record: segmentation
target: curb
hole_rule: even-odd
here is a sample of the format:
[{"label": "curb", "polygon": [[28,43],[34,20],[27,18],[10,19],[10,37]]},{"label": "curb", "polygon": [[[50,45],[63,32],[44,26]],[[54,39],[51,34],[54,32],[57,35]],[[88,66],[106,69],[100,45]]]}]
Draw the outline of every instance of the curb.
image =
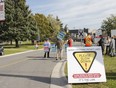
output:
[{"label": "curb", "polygon": [[66,61],[67,60],[61,60],[61,61],[57,63],[52,72],[51,77],[51,81],[50,88],[72,88],[72,87],[69,83],[68,85],[68,81],[64,73],[64,68]]},{"label": "curb", "polygon": [[30,52],[41,50],[43,49],[39,49],[37,50],[29,50],[21,52],[13,53],[14,54],[9,54],[1,56],[0,57],[5,57],[10,56],[17,55],[25,53]]}]

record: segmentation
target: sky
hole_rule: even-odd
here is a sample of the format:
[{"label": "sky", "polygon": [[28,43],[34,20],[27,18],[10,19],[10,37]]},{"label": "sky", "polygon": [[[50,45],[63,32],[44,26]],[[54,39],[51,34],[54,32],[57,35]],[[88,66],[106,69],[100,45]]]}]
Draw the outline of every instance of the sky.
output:
[{"label": "sky", "polygon": [[55,17],[58,16],[61,21],[64,24],[62,25],[67,25],[69,29],[81,29],[85,28],[94,29],[99,29],[101,27],[103,20],[106,20],[108,16],[109,17],[112,15],[110,14],[116,15],[116,0],[26,0],[26,3],[29,7],[33,14],[38,13],[39,13],[43,14],[47,16],[47,15],[51,14]]}]

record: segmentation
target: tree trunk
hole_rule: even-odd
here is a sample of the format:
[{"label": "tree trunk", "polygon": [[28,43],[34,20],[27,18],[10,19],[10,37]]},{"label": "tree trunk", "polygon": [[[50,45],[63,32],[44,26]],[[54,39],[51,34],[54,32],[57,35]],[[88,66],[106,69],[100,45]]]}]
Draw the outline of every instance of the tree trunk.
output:
[{"label": "tree trunk", "polygon": [[15,46],[18,47],[19,47],[18,41],[19,40],[15,39]]},{"label": "tree trunk", "polygon": [[33,46],[34,44],[34,40],[31,40],[32,44]]},{"label": "tree trunk", "polygon": [[12,45],[12,39],[10,42],[10,45]]}]

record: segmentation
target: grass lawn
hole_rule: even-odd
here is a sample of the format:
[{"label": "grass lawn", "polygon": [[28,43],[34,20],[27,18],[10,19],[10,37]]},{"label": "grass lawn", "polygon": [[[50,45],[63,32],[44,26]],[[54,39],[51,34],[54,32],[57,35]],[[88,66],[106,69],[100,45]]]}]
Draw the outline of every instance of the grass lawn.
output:
[{"label": "grass lawn", "polygon": [[[116,57],[112,57],[105,55],[104,56],[104,61],[106,74],[107,82],[103,83],[92,83],[78,84],[72,84],[72,88],[116,88]],[[65,69],[66,77],[67,75],[67,65],[66,63]]]},{"label": "grass lawn", "polygon": [[[35,45],[27,44],[23,44],[18,48],[16,48],[14,44],[12,45],[5,45],[4,48],[4,53],[5,55],[10,54],[21,52],[31,50],[37,50],[35,47]],[[42,48],[44,46],[40,45],[39,44],[39,48]]]}]

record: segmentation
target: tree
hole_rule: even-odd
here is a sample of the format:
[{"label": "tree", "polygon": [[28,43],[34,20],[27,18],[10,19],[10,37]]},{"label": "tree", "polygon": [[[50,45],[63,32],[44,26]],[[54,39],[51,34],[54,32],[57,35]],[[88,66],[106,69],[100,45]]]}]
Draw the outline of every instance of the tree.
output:
[{"label": "tree", "polygon": [[67,33],[69,29],[68,28],[67,23],[64,27],[64,31]]},{"label": "tree", "polygon": [[2,25],[1,25],[3,32],[3,36],[1,36],[5,38],[5,40],[15,40],[16,46],[17,47],[19,47],[18,41],[22,40],[31,39],[31,37],[32,35],[30,34],[34,33],[35,36],[36,33],[34,32],[37,32],[37,28],[35,28],[36,22],[33,21],[36,21],[31,19],[33,19],[32,16],[31,11],[30,11],[28,6],[26,5],[26,1],[24,0],[5,0],[5,6],[6,20],[4,24]]},{"label": "tree", "polygon": [[108,35],[111,35],[111,30],[114,29],[116,30],[116,16],[112,15],[110,16],[112,17],[108,17],[105,21],[104,19],[101,27],[101,28],[105,30],[106,31]]},{"label": "tree", "polygon": [[61,29],[61,22],[59,18],[58,19],[58,15],[55,19],[53,16],[54,15],[48,15],[47,18],[49,22],[51,29],[51,34],[52,32],[51,37],[52,41],[56,41],[56,38],[58,33]]},{"label": "tree", "polygon": [[30,19],[30,23],[29,27],[31,31],[30,32],[30,38],[29,38],[32,42],[33,46],[34,44],[34,40],[38,40],[37,41],[39,40],[37,39],[39,35],[39,29],[37,25],[37,23],[34,17],[34,15],[31,15]]},{"label": "tree", "polygon": [[35,16],[34,16],[37,23],[37,25],[39,29],[41,40],[42,41],[46,38],[47,38],[51,37],[52,33],[52,28],[51,28],[48,20],[45,15],[41,14],[35,14]]},{"label": "tree", "polygon": [[66,40],[70,37],[70,33],[68,32],[68,28],[66,24],[64,27],[64,31],[66,34],[64,39]]},{"label": "tree", "polygon": [[[8,33],[8,29],[10,28],[9,26],[12,25],[12,22],[13,20],[12,20],[13,12],[14,12],[14,9],[13,9],[13,4],[11,0],[8,1],[8,0],[5,0],[5,18],[6,18],[5,22],[0,24],[0,39],[2,39],[2,41],[4,40],[4,41],[9,40],[13,38],[10,36],[10,34]],[[11,13],[11,14],[7,14],[7,13]],[[9,21],[10,23],[7,23]],[[11,12],[12,12],[12,13]]]}]

